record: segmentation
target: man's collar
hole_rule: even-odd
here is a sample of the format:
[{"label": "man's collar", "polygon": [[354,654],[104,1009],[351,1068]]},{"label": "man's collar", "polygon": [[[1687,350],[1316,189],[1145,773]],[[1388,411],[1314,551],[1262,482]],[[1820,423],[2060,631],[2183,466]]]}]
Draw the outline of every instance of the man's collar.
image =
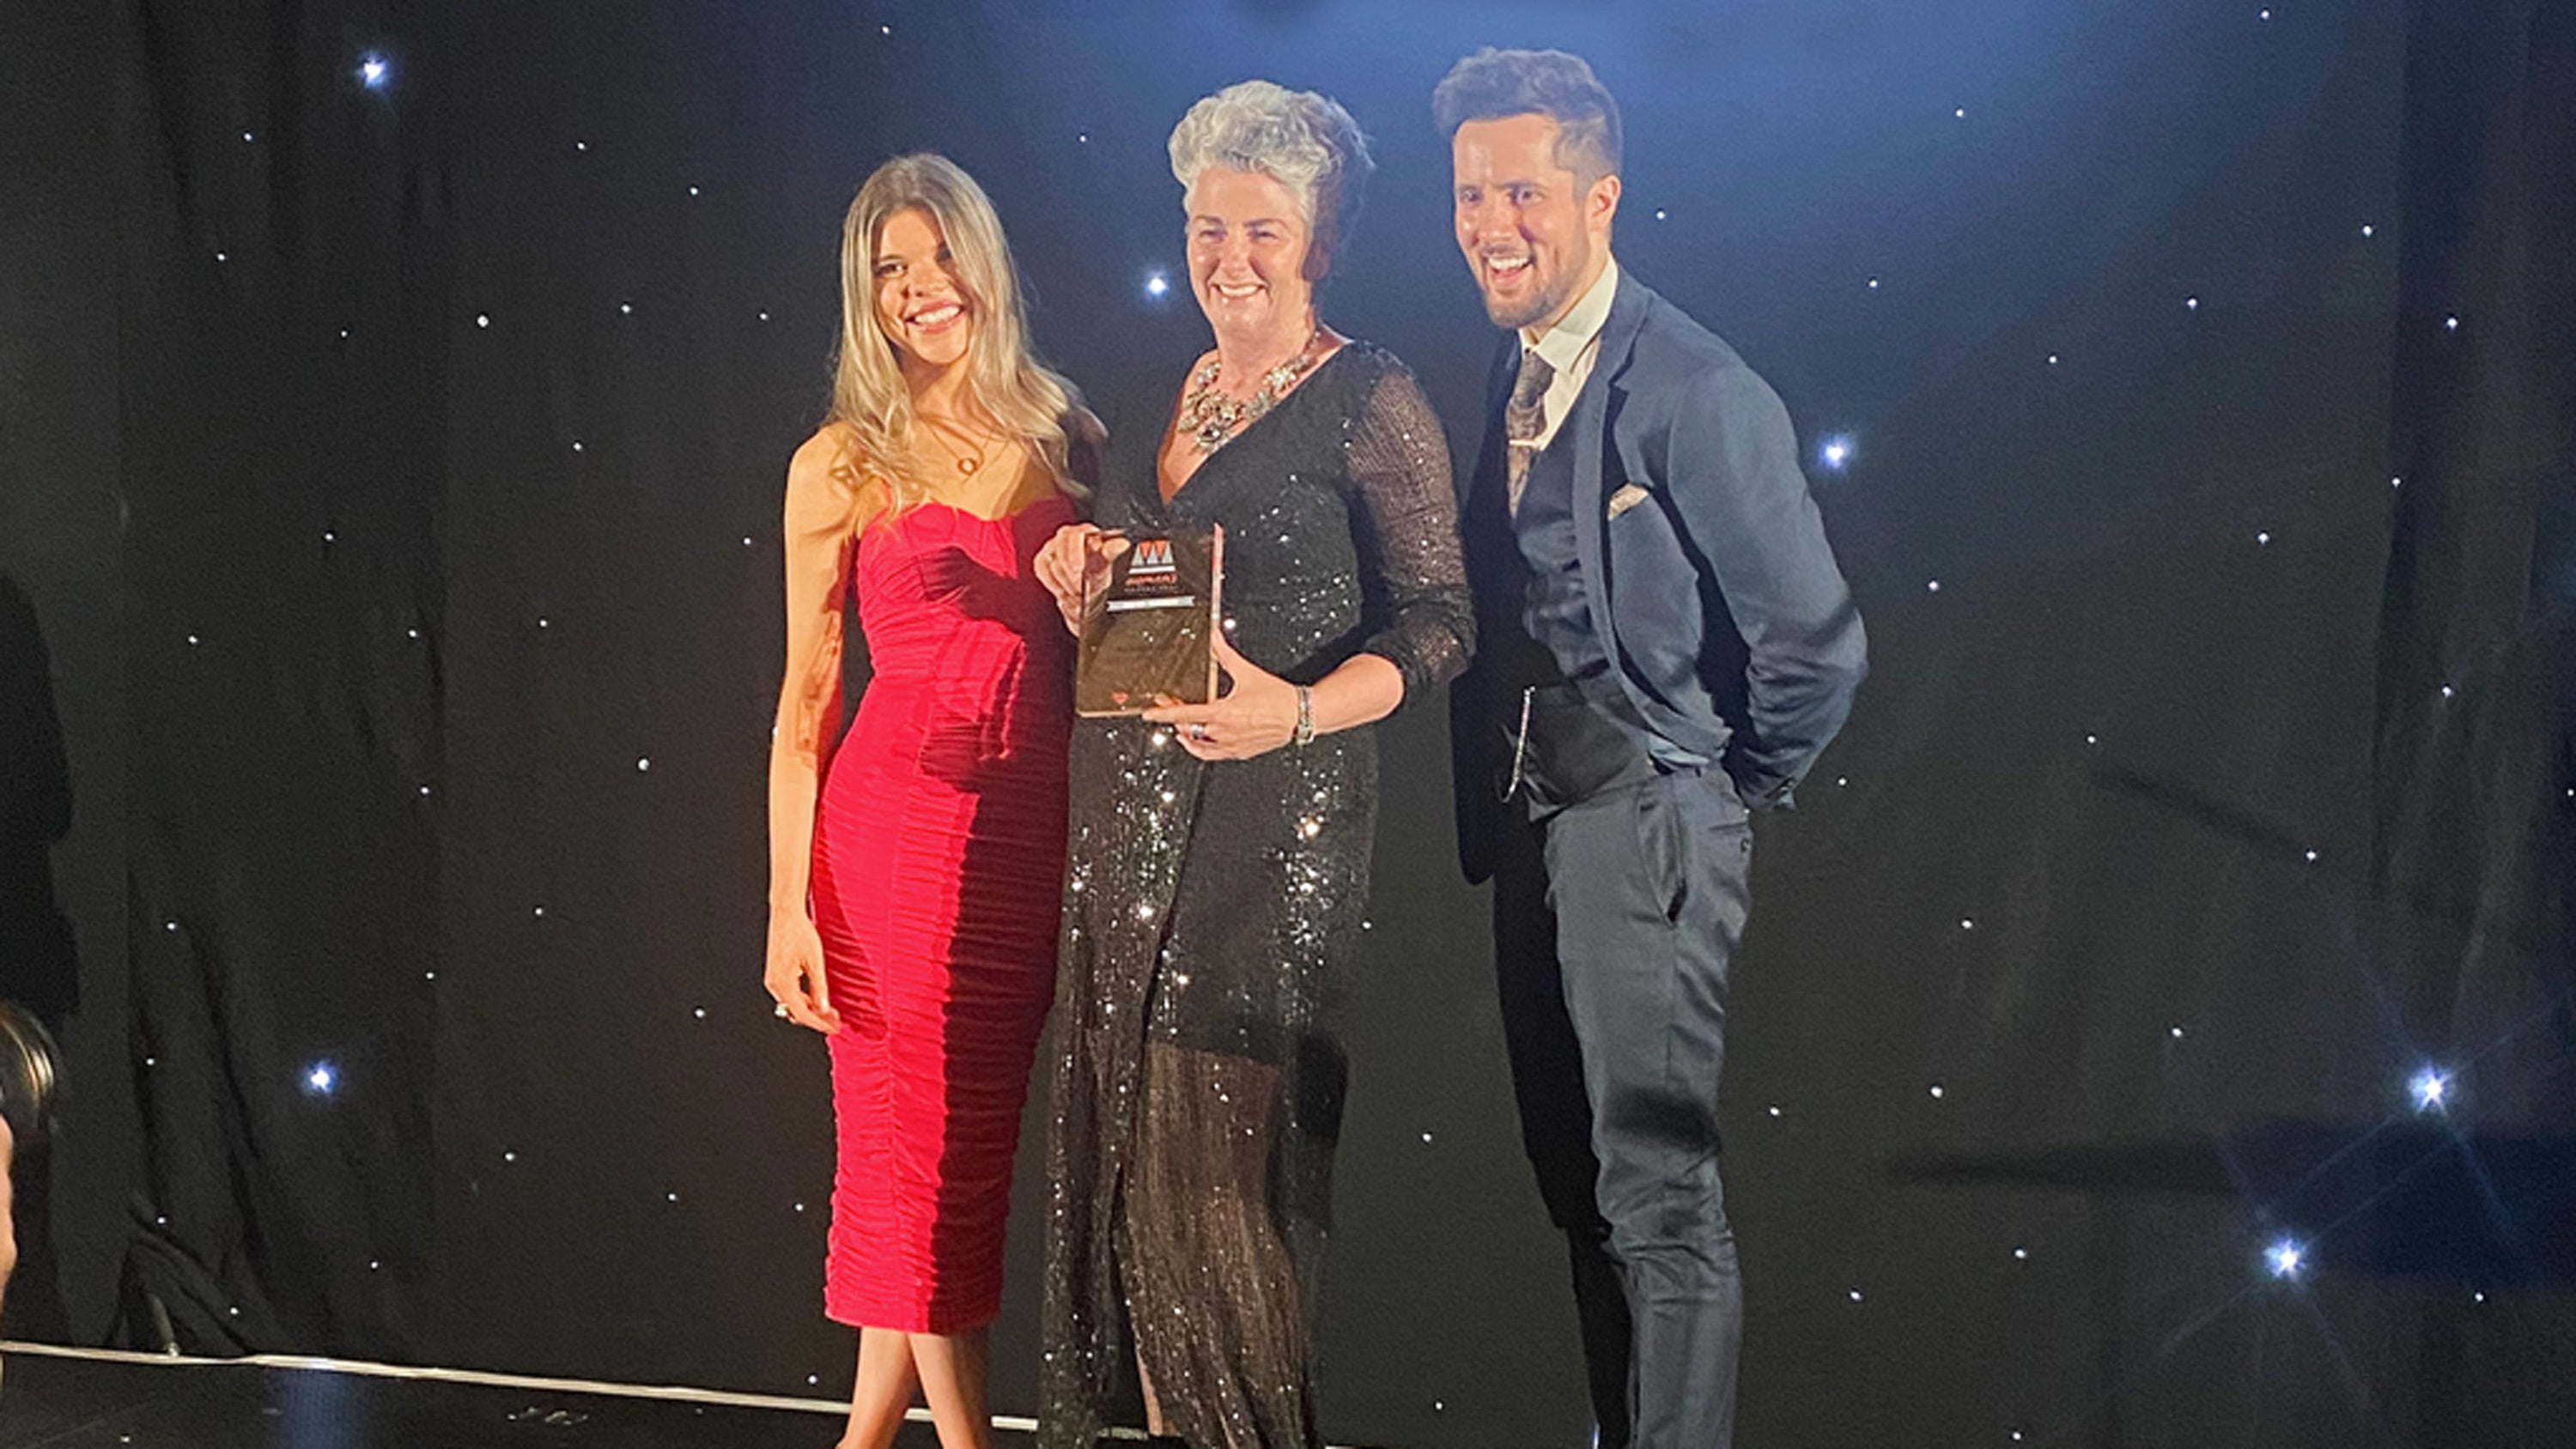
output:
[{"label": "man's collar", "polygon": [[1615,258],[1605,257],[1601,274],[1556,324],[1534,340],[1525,329],[1519,335],[1523,350],[1533,349],[1559,373],[1572,366],[1599,334],[1606,323],[1616,297],[1620,274]]}]

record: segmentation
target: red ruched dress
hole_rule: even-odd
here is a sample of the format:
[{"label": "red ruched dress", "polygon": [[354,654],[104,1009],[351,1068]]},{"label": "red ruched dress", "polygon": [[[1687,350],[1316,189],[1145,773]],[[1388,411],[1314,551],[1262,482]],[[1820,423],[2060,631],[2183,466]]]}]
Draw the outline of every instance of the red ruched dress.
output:
[{"label": "red ruched dress", "polygon": [[824,1304],[834,1321],[912,1332],[955,1333],[987,1323],[997,1314],[1014,1152],[1034,1051],[1053,992],[1065,841],[1070,639],[1032,565],[1036,550],[1074,513],[1052,495],[998,520],[929,502],[867,529],[852,550],[851,579],[873,671],[852,726],[827,766],[818,801],[810,895],[832,1000],[844,1028],[829,1039],[838,1145]]}]

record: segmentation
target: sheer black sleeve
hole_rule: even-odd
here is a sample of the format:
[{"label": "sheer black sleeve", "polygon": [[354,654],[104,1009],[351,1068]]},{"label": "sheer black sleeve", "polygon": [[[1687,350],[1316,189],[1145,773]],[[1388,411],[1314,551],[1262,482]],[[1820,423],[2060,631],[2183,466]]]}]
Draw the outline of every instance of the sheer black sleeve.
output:
[{"label": "sheer black sleeve", "polygon": [[1402,673],[1405,705],[1463,671],[1474,648],[1474,613],[1465,575],[1445,433],[1425,394],[1403,365],[1390,359],[1351,424],[1345,444],[1354,495],[1353,511],[1369,630],[1360,650],[1387,658]]}]

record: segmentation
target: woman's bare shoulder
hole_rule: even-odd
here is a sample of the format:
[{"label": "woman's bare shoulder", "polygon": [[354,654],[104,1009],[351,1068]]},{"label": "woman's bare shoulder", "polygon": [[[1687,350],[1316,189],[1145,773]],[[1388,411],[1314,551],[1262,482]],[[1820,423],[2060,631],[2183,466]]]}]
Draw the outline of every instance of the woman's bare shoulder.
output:
[{"label": "woman's bare shoulder", "polygon": [[867,474],[866,462],[847,423],[830,422],[819,429],[796,449],[788,468],[787,493],[790,506],[806,505],[846,510]]},{"label": "woman's bare shoulder", "polygon": [[855,476],[858,455],[852,431],[847,424],[836,421],[825,424],[795,449],[789,465],[790,487],[799,483],[818,484],[840,477]]},{"label": "woman's bare shoulder", "polygon": [[863,458],[847,424],[829,422],[798,447],[789,464],[784,503],[791,532],[848,531],[858,524],[866,474]]}]

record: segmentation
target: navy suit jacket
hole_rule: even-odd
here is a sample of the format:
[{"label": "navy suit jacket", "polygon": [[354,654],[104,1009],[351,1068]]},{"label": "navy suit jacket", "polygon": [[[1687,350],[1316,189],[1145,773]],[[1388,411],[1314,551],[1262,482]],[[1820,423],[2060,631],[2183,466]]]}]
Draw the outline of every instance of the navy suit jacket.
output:
[{"label": "navy suit jacket", "polygon": [[[1671,742],[1720,762],[1748,810],[1780,806],[1843,724],[1865,669],[1865,633],[1807,487],[1795,433],[1779,397],[1727,345],[1623,269],[1593,367],[1550,447],[1572,448],[1578,562],[1591,613],[1623,691],[1649,725]],[[1482,671],[1507,651],[1485,650],[1452,692],[1452,734],[1462,862],[1471,881],[1491,874],[1493,843],[1524,807],[1497,799],[1493,709],[1509,707]],[[1491,381],[1483,458],[1468,480],[1462,513],[1503,507],[1502,413],[1517,365],[1518,339],[1506,338]],[[1523,561],[1480,539],[1471,524],[1467,560],[1473,588],[1487,599]],[[1633,485],[1645,493],[1610,516],[1611,501]]]}]

